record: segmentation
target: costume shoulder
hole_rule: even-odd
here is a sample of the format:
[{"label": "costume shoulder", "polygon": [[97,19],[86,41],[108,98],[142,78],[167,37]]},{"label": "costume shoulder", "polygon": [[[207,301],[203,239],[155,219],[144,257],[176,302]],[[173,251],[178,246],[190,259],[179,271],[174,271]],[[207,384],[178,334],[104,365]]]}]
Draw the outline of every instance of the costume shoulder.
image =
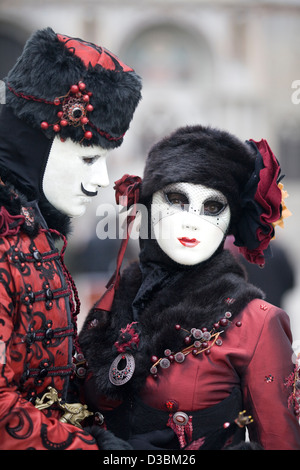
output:
[{"label": "costume shoulder", "polygon": [[279,327],[291,340],[290,319],[287,313],[281,308],[274,305],[270,303],[265,300],[259,298],[255,298],[247,304],[240,314],[243,321],[253,328],[258,331],[265,329],[269,332],[272,328],[276,329]]},{"label": "costume shoulder", "polygon": [[35,215],[35,211],[26,198],[26,197],[11,185],[7,183],[0,182],[0,236],[2,237],[15,235],[21,231],[31,236],[35,236],[37,234],[39,227],[39,223],[36,219]]}]

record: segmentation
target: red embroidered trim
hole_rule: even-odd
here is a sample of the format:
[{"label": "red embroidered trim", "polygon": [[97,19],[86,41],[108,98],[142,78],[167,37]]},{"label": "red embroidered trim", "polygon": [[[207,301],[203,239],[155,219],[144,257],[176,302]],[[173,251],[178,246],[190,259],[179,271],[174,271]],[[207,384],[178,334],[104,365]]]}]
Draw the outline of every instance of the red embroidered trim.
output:
[{"label": "red embroidered trim", "polygon": [[25,94],[21,92],[16,92],[8,83],[7,85],[8,89],[18,97],[20,97],[29,101],[31,101],[30,100],[47,104],[51,104],[54,105],[54,102],[52,101],[48,101],[44,99],[41,99],[31,95],[25,95]]},{"label": "red embroidered trim", "polygon": [[118,137],[114,137],[104,131],[103,131],[98,128],[90,121],[89,120],[89,125],[94,129],[95,129],[97,133],[104,137],[108,140],[113,141],[117,141],[123,138],[125,134],[125,133]]}]

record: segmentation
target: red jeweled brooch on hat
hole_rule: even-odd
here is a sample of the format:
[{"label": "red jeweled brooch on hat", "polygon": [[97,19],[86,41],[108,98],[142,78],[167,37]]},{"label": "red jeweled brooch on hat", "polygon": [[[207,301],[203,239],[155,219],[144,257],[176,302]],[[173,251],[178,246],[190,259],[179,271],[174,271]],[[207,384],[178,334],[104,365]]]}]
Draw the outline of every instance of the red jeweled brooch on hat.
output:
[{"label": "red jeweled brooch on hat", "polygon": [[69,92],[65,95],[60,97],[56,97],[53,102],[57,107],[61,105],[61,109],[57,114],[59,119],[55,124],[50,124],[46,121],[41,122],[41,128],[45,130],[52,126],[55,132],[59,132],[61,128],[70,125],[76,127],[81,126],[85,135],[82,140],[85,139],[90,140],[92,137],[92,132],[85,129],[85,126],[89,121],[87,114],[93,111],[93,106],[90,102],[90,97],[92,96],[92,92],[86,90],[85,82],[79,81],[78,84],[73,84],[70,88]]}]

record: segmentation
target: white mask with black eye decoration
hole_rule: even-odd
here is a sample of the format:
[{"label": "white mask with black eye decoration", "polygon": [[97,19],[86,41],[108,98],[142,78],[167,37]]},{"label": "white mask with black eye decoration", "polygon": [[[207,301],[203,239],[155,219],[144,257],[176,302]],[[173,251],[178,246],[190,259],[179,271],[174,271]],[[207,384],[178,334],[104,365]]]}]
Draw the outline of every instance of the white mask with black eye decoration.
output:
[{"label": "white mask with black eye decoration", "polygon": [[151,210],[151,218],[155,237],[161,249],[174,261],[183,265],[194,265],[209,259],[219,247],[227,231],[230,221],[230,209],[226,197],[219,191],[199,184],[183,183],[175,183],[169,185],[153,194]]}]

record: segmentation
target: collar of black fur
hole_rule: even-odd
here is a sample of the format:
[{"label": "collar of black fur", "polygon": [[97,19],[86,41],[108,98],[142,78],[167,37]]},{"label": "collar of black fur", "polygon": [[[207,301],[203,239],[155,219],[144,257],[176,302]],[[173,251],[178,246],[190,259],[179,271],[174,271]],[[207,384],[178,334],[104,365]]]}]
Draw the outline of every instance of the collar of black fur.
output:
[{"label": "collar of black fur", "polygon": [[253,298],[263,298],[263,294],[260,290],[246,282],[244,270],[226,249],[213,258],[212,262],[187,271],[171,285],[166,285],[158,292],[154,292],[145,305],[137,326],[140,337],[139,349],[133,352],[135,357],[136,367],[133,378],[126,384],[118,387],[111,384],[108,379],[109,367],[118,354],[113,346],[119,335],[121,329],[133,321],[132,310],[132,303],[141,284],[142,278],[138,263],[133,264],[124,272],[113,304],[112,311],[108,316],[105,312],[92,310],[88,316],[80,335],[80,342],[99,394],[108,396],[115,399],[125,399],[129,394],[138,393],[141,389],[149,373],[151,365],[151,356],[163,357],[166,348],[176,352],[181,350],[185,347],[184,338],[185,334],[183,330],[178,331],[174,328],[176,324],[189,331],[193,328],[201,328],[206,327],[210,330],[215,322],[219,320],[229,310],[232,314],[232,320]]},{"label": "collar of black fur", "polygon": [[[2,206],[12,215],[25,215],[25,221],[22,227],[22,231],[33,237],[36,235],[41,225],[41,220],[43,217],[46,223],[46,228],[51,228],[64,235],[67,236],[70,230],[70,221],[69,217],[61,213],[57,210],[43,197],[38,203],[36,200],[30,201],[28,199],[20,190],[13,186],[14,185],[7,181],[0,184],[0,206]],[[41,212],[42,218],[39,216],[38,212]]]}]

